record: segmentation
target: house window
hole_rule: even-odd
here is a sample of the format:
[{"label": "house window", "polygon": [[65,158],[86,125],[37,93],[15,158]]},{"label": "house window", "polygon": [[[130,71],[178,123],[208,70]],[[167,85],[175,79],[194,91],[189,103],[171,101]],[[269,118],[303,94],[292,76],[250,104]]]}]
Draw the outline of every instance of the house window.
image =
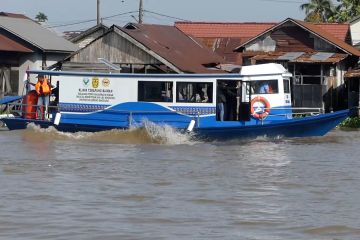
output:
[{"label": "house window", "polygon": [[173,93],[172,95],[173,83],[171,82],[149,81],[139,81],[138,84],[138,101],[151,102],[172,102],[173,100]]},{"label": "house window", "polygon": [[202,83],[196,82],[197,83],[189,82],[177,82],[177,89],[176,98],[177,102],[186,102],[201,103],[199,102],[206,103],[212,103],[213,101],[213,83],[209,82],[200,82]]},{"label": "house window", "polygon": [[258,81],[253,81],[251,82],[252,94],[276,94],[279,92],[278,89],[278,80],[262,80]]}]

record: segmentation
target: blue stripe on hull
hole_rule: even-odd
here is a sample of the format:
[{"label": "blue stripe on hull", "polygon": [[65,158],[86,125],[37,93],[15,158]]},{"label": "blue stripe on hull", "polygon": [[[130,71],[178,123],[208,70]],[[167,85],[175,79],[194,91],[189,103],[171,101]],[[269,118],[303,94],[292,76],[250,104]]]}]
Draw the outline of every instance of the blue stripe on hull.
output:
[{"label": "blue stripe on hull", "polygon": [[200,128],[195,130],[198,136],[207,139],[221,139],[244,138],[252,138],[260,136],[273,137],[300,137],[323,136],[338,125],[340,123],[349,116],[349,110],[344,110],[342,111],[316,116],[302,118],[284,121],[274,122],[263,125],[252,125],[241,127],[226,127],[222,128],[218,127],[206,128]]}]

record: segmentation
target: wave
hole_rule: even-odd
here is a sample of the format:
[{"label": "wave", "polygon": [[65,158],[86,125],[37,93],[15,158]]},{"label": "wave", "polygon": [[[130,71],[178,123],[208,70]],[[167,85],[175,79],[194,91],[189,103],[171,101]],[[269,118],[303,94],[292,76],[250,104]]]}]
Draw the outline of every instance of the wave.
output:
[{"label": "wave", "polygon": [[71,133],[58,131],[55,127],[42,128],[32,123],[30,123],[24,133],[30,140],[37,140],[40,138],[47,140],[55,139],[56,140],[74,140],[98,142],[108,143],[129,144],[159,144],[170,145],[191,144],[195,143],[193,136],[191,134],[179,131],[167,125],[157,125],[151,122],[144,122],[143,127],[139,128],[133,128],[124,130],[120,129],[115,129],[106,131],[94,132],[79,132]]}]

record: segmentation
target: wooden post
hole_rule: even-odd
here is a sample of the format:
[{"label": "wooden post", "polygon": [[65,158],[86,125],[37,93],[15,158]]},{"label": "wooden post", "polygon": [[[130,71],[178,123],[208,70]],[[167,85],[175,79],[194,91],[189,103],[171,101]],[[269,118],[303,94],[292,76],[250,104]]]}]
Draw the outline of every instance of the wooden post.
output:
[{"label": "wooden post", "polygon": [[139,21],[138,23],[141,24],[143,23],[143,0],[140,0],[139,7],[139,19],[138,17]]},{"label": "wooden post", "polygon": [[97,25],[101,24],[100,23],[100,0],[97,0]]}]

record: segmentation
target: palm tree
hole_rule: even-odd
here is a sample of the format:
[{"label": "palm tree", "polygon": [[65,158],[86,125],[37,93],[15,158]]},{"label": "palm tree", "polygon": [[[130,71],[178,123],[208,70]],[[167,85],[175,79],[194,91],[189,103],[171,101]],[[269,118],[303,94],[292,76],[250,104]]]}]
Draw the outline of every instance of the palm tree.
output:
[{"label": "palm tree", "polygon": [[35,19],[39,22],[44,22],[48,20],[47,16],[43,13],[41,12],[40,12],[36,15]]},{"label": "palm tree", "polygon": [[337,22],[343,22],[348,21],[357,16],[360,14],[360,0],[336,0],[341,3],[337,6],[334,16],[333,15],[333,19]]},{"label": "palm tree", "polygon": [[306,18],[305,16],[305,21],[318,22],[327,22],[329,17],[333,15],[334,10],[331,0],[310,0],[310,2],[309,3],[305,3],[300,6],[300,9],[304,11],[305,9]]}]

